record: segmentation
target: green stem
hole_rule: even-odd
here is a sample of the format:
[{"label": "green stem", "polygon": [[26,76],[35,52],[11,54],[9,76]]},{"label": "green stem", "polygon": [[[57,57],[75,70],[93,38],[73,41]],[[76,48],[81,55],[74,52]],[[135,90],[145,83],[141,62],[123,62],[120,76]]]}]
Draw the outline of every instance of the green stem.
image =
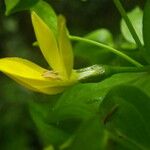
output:
[{"label": "green stem", "polygon": [[108,71],[112,73],[110,74],[121,73],[126,73],[129,72],[127,73],[132,72],[148,72],[149,71],[149,67],[139,67],[141,68],[133,67],[123,67],[109,66],[105,66],[109,68],[107,69],[111,71]]},{"label": "green stem", "polygon": [[142,48],[143,47],[141,42],[132,24],[128,16],[127,15],[127,14],[120,1],[121,0],[114,0],[114,4],[115,4],[118,10],[126,23],[127,26],[131,34],[137,45],[141,50]]},{"label": "green stem", "polygon": [[123,58],[137,67],[142,67],[142,65],[138,62],[127,55],[121,52],[120,51],[113,48],[109,46],[95,41],[88,39],[76,36],[73,36],[69,35],[69,37],[71,40],[80,41],[95,45],[99,47],[104,48],[110,51]]},{"label": "green stem", "polygon": [[77,70],[77,72],[79,76],[79,81],[82,82],[96,82],[101,81],[101,80],[114,74],[121,73],[142,72],[148,72],[150,69],[150,67],[139,67],[141,68],[133,67],[118,67],[114,66],[100,65],[95,65],[88,67]]}]

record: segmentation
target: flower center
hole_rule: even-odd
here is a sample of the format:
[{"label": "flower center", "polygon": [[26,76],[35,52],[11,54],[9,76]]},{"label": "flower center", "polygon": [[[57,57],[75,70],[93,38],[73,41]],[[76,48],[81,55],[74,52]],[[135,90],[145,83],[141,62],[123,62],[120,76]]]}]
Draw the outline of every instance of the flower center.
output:
[{"label": "flower center", "polygon": [[44,71],[42,75],[44,78],[48,78],[57,80],[61,80],[61,78],[59,74],[57,73],[59,72],[49,71],[45,71],[45,73]]}]

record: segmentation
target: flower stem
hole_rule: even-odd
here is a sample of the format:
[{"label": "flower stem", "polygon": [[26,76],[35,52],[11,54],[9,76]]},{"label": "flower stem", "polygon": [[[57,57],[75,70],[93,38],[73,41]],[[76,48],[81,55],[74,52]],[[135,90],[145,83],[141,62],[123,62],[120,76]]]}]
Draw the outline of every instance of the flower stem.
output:
[{"label": "flower stem", "polygon": [[120,1],[121,0],[114,0],[114,4],[115,4],[118,10],[126,23],[127,26],[132,36],[136,43],[139,48],[140,49],[144,48],[143,47],[141,42],[132,24],[128,16],[127,15],[127,14]]},{"label": "flower stem", "polygon": [[114,74],[121,73],[125,73],[142,72],[148,72],[150,68],[150,67],[139,67],[141,68],[133,67],[118,67],[114,66],[100,65],[95,65],[88,67],[77,70],[76,70],[79,76],[79,81],[83,83],[92,82],[96,82],[101,81],[101,80]]},{"label": "flower stem", "polygon": [[119,56],[123,58],[137,67],[142,67],[142,64],[141,64],[127,55],[123,53],[116,49],[109,46],[95,41],[88,39],[76,36],[69,35],[69,38],[72,40],[76,41],[80,41],[95,45],[99,47],[107,49],[107,50],[112,52],[113,53],[114,53]]}]

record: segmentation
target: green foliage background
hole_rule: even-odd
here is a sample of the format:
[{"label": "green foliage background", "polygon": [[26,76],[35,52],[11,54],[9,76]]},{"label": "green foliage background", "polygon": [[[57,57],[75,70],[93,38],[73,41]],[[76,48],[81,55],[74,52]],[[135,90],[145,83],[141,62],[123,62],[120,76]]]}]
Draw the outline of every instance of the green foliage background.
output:
[{"label": "green foliage background", "polygon": [[[0,73],[0,149],[5,150],[38,150],[42,149],[50,144],[54,145],[56,149],[73,150],[97,150],[101,149],[130,150],[148,150],[150,146],[149,142],[150,136],[150,125],[149,121],[150,107],[150,77],[148,73],[131,73],[117,74],[98,83],[79,84],[74,86],[62,94],[55,96],[49,96],[29,91],[20,86],[10,79]],[[75,0],[47,0],[56,11],[65,15],[70,33],[75,35],[86,36],[90,38],[119,48],[145,65],[146,62],[137,51],[127,50],[121,47],[119,43],[126,43],[120,32],[120,15],[111,0],[89,0],[85,1]],[[0,1],[0,57],[16,56],[31,60],[43,66],[47,66],[38,48],[32,47],[32,44],[35,40],[34,34],[30,18],[30,14],[26,11],[15,13],[7,17],[5,15],[5,9],[4,2]],[[80,43],[73,43],[75,56],[75,68],[79,68],[97,63],[117,65],[130,65],[113,54],[101,49],[101,51],[96,47],[91,46]],[[137,5],[143,8],[145,2],[141,0],[138,1],[135,0],[131,1],[124,1],[124,6],[128,11],[132,9]],[[95,50],[95,54],[91,54],[91,50]],[[104,40],[99,38],[102,33]],[[94,30],[98,31],[90,34],[88,34]],[[107,30],[101,28],[107,28]]]}]

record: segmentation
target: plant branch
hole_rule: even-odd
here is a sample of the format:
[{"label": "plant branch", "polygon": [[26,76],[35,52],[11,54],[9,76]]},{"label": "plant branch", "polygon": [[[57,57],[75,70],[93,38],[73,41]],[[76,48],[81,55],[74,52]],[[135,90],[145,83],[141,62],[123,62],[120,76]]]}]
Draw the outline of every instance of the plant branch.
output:
[{"label": "plant branch", "polygon": [[118,10],[126,23],[127,26],[132,36],[136,43],[139,48],[140,49],[144,48],[143,47],[141,42],[132,24],[128,16],[127,15],[127,14],[120,1],[121,0],[114,0],[114,4],[115,4]]},{"label": "plant branch", "polygon": [[76,41],[80,41],[95,45],[99,47],[104,48],[113,53],[114,53],[119,56],[123,58],[137,67],[142,67],[142,65],[138,62],[127,55],[116,49],[109,46],[95,41],[88,39],[76,36],[69,35],[69,38],[72,40]]}]

